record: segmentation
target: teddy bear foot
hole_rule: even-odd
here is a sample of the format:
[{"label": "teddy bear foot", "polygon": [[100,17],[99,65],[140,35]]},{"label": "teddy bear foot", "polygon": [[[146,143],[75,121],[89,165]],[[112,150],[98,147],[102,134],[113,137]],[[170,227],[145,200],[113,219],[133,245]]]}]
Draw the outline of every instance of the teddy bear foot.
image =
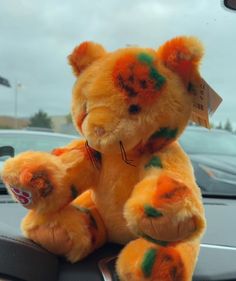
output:
[{"label": "teddy bear foot", "polygon": [[73,203],[56,212],[48,214],[41,214],[31,210],[23,220],[21,226],[25,236],[32,240],[53,254],[64,256],[72,263],[80,260],[85,257],[97,248],[101,247],[106,241],[106,231],[105,226],[97,209],[91,197],[91,191],[87,191],[77,198]]},{"label": "teddy bear foot", "polygon": [[41,225],[32,230],[28,232],[28,236],[35,242],[41,245],[50,252],[55,254],[58,255],[66,255],[71,251],[72,247],[72,241],[69,236],[67,230],[58,225]]},{"label": "teddy bear foot", "polygon": [[[122,281],[189,281],[191,280],[198,251],[199,245],[191,243],[184,243],[178,245],[174,245],[166,247],[162,247],[149,242],[141,238],[129,243],[120,254],[117,264],[117,271],[119,276]],[[191,250],[189,255],[190,248]]]}]

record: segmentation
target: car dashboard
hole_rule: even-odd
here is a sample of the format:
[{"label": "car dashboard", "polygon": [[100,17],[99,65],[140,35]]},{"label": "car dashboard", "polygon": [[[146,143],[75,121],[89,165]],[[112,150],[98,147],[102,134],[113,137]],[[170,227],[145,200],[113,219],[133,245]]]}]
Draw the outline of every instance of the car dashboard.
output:
[{"label": "car dashboard", "polygon": [[[114,244],[108,244],[94,252],[90,256],[79,262],[72,264],[66,261],[64,258],[60,258],[49,253],[34,243],[23,237],[20,231],[20,222],[27,211],[22,206],[15,202],[7,195],[0,195],[0,212],[1,216],[0,223],[0,280],[37,281],[74,281],[117,281],[119,280],[115,272],[115,268],[116,258],[122,246]],[[216,238],[211,237],[216,230],[212,229],[207,232],[202,241],[200,254],[194,276],[193,281],[221,281],[236,280],[236,247],[228,245],[218,245]],[[204,201],[207,215],[209,220],[211,215],[215,213],[215,208],[219,207],[219,201],[214,199],[205,199]],[[232,209],[232,203],[236,208],[236,203],[232,200],[228,207]],[[225,230],[224,225],[219,225],[220,229]],[[226,202],[220,201],[225,207]],[[230,234],[234,236],[235,232]]]}]

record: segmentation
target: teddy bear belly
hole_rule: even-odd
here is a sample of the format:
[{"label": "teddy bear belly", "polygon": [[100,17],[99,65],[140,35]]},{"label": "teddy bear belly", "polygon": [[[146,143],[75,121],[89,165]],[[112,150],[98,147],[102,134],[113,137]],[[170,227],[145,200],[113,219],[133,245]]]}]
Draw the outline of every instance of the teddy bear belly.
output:
[{"label": "teddy bear belly", "polygon": [[123,211],[125,203],[130,197],[133,189],[139,180],[139,168],[130,167],[126,167],[122,162],[122,165],[109,165],[106,170],[106,165],[102,171],[100,180],[98,185],[94,191],[94,200],[97,207],[101,215],[107,229],[108,236],[109,240],[114,242],[121,243],[126,243],[134,238],[134,237],[129,230],[125,219],[123,215]]},{"label": "teddy bear belly", "polygon": [[134,239],[134,236],[130,231],[127,226],[126,220],[125,219],[123,215],[124,202],[120,201],[121,202],[117,202],[117,198],[116,198],[111,194],[107,193],[105,196],[101,196],[101,194],[96,194],[95,192],[95,203],[102,218],[105,225],[109,241],[117,243],[124,244],[128,242],[133,239]]},{"label": "teddy bear belly", "polygon": [[93,199],[104,222],[107,232],[109,241],[124,244],[135,238],[128,228],[127,223],[123,215],[124,205],[131,196],[131,194],[135,186],[140,180],[143,163],[146,160],[138,157],[131,160],[134,160],[135,166],[127,165],[122,159],[121,154],[102,155],[102,164],[99,181],[97,185],[94,189],[94,194]]}]

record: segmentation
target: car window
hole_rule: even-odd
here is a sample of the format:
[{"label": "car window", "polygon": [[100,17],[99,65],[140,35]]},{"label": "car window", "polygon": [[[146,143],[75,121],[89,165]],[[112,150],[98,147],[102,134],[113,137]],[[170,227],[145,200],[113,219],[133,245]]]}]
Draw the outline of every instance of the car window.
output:
[{"label": "car window", "polygon": [[196,180],[201,189],[204,196],[219,196],[236,197],[236,169],[235,171],[236,163],[236,136],[232,133],[221,130],[212,129],[211,131],[197,127],[189,127],[180,138],[180,144],[189,156],[193,166]]},{"label": "car window", "polygon": [[[45,0],[39,1],[33,0],[27,1],[1,0],[0,23],[1,44],[0,59],[1,63],[0,76],[5,79],[0,86],[0,127],[9,128],[22,128],[30,124],[35,127],[41,126],[52,127],[55,131],[71,133],[73,127],[70,117],[66,118],[70,111],[71,89],[75,79],[67,62],[67,56],[77,44],[89,40],[101,43],[109,51],[129,45],[149,46],[155,48],[171,38],[181,35],[189,35],[198,37],[203,43],[205,47],[205,53],[201,68],[202,77],[224,98],[223,102],[211,121],[217,126],[221,122],[223,127],[228,118],[235,131],[236,110],[235,88],[236,58],[235,46],[236,42],[236,16],[234,12],[223,7],[221,0],[213,1],[203,0],[197,1],[181,0],[177,1],[155,0],[148,0],[126,1],[124,6],[119,0],[112,1],[106,0],[100,1],[93,5],[88,1],[81,0],[65,1]],[[32,122],[30,120],[33,116],[36,120]]]},{"label": "car window", "polygon": [[1,146],[5,146],[9,145],[15,148],[15,154],[17,154],[21,152],[29,150],[38,151],[45,151],[49,152],[53,149],[57,147],[59,147],[67,145],[73,138],[70,138],[66,136],[64,136],[66,137],[54,135],[56,136],[51,135],[35,134],[13,133],[4,133],[2,135],[0,131],[0,144]]}]

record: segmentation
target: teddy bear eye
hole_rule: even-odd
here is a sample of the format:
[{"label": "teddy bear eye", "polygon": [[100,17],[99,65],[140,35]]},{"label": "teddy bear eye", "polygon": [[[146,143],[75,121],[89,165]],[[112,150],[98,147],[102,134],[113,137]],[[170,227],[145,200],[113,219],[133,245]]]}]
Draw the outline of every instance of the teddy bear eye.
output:
[{"label": "teddy bear eye", "polygon": [[133,105],[130,105],[128,110],[130,114],[137,114],[141,111],[141,107],[140,106],[136,104],[131,104]]}]

